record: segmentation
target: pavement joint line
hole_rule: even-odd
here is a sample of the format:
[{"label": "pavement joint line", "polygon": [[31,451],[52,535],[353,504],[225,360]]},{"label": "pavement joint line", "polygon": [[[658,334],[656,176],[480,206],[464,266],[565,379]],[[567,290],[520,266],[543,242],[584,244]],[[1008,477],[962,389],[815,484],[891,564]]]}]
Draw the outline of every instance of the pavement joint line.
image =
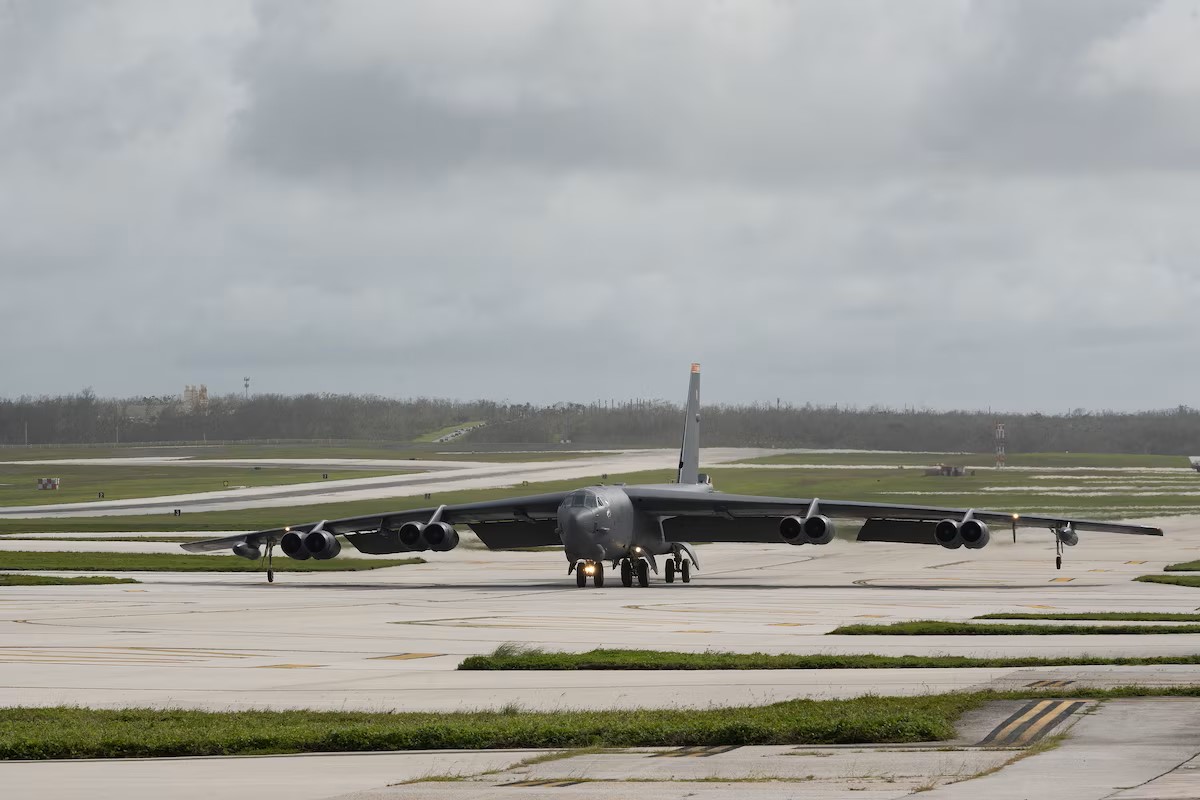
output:
[{"label": "pavement joint line", "polygon": [[1026,688],[1065,688],[1076,681],[1072,680],[1038,680],[1026,684]]}]

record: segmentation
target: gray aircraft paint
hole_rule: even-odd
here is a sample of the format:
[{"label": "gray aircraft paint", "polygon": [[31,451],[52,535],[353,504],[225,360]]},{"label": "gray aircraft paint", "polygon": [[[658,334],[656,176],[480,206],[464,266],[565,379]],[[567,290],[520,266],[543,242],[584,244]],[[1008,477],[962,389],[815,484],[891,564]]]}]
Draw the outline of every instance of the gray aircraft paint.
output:
[{"label": "gray aircraft paint", "polygon": [[[1078,530],[1160,536],[1159,528],[1095,521],[1020,515],[1004,512],[828,500],[737,495],[718,492],[699,470],[699,364],[692,364],[676,483],[629,486],[601,485],[544,494],[307,523],[180,545],[190,553],[229,549],[246,558],[259,558],[262,548],[281,544],[286,552],[296,552],[297,541],[324,543],[329,546],[319,551],[298,550],[300,557],[331,558],[337,555],[336,536],[343,536],[361,552],[376,554],[453,549],[458,543],[454,525],[468,525],[490,549],[562,544],[569,574],[579,567],[646,559],[649,569],[658,573],[656,556],[669,555],[675,569],[687,561],[696,562],[695,551],[688,542],[741,542],[823,544],[836,537],[978,549],[987,545],[990,535],[987,525],[1047,528],[1058,553],[1078,540]],[[840,537],[832,518],[866,519],[867,525],[857,535],[845,530]],[[970,522],[979,538],[968,542],[965,537]],[[944,543],[937,536],[943,527],[952,534]]]}]

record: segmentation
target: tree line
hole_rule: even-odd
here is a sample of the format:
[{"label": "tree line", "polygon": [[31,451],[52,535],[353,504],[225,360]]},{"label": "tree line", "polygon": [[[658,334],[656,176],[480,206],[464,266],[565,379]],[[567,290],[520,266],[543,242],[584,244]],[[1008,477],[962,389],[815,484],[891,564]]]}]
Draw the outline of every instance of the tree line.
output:
[{"label": "tree line", "polygon": [[[214,397],[201,407],[189,406],[174,398],[101,398],[86,390],[72,395],[0,399],[0,445],[32,444],[152,443],[156,442],[337,439],[403,442],[454,425],[478,421],[489,423],[458,441],[464,444],[495,444],[603,446],[677,446],[682,430],[682,407],[667,402],[647,401],[611,406],[606,404],[537,406],[480,400],[467,402],[428,398],[396,399],[370,395],[331,394],[228,396]],[[1004,421],[1009,453],[1067,451],[1193,455],[1200,453],[1200,411],[1184,406],[1168,410],[1133,412],[1072,412],[1060,414],[911,410],[773,404],[709,405],[702,408],[703,445],[990,452],[995,446],[994,425]]]}]

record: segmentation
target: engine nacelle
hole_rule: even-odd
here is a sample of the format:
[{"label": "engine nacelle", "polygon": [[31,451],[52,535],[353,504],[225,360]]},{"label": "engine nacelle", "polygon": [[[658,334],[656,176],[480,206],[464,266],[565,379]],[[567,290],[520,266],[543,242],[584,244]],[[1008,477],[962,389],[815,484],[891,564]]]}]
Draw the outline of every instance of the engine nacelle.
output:
[{"label": "engine nacelle", "polygon": [[311,554],[304,544],[304,536],[300,533],[293,531],[288,531],[280,540],[280,548],[284,554],[290,558],[297,560],[305,560],[311,557]]},{"label": "engine nacelle", "polygon": [[1071,526],[1067,526],[1058,530],[1057,533],[1058,540],[1064,545],[1074,547],[1078,542],[1078,535]]},{"label": "engine nacelle", "polygon": [[315,560],[327,560],[336,557],[341,551],[341,543],[333,534],[321,529],[315,529],[304,536],[303,542],[305,548]]},{"label": "engine nacelle", "polygon": [[958,531],[963,544],[967,549],[980,549],[986,546],[990,540],[990,533],[986,524],[978,520],[970,519],[960,525]]},{"label": "engine nacelle", "polygon": [[964,543],[960,531],[960,524],[957,520],[946,519],[936,524],[934,533],[937,543],[942,546],[949,549],[955,549],[961,547]]},{"label": "engine nacelle", "polygon": [[441,552],[452,550],[459,544],[459,535],[453,526],[447,523],[438,521],[425,525],[421,533],[421,537],[428,549]]},{"label": "engine nacelle", "polygon": [[407,522],[400,527],[397,533],[397,537],[401,545],[411,551],[421,551],[429,549],[429,545],[422,535],[425,525],[418,522]]},{"label": "engine nacelle", "polygon": [[833,521],[827,517],[818,515],[805,518],[795,517],[788,517],[781,520],[780,525],[780,534],[784,541],[792,545],[811,544],[821,545],[829,543],[835,536],[836,530]]},{"label": "engine nacelle", "polygon": [[232,549],[233,554],[249,560],[259,560],[262,556],[262,552],[260,547],[255,546],[243,541],[234,546]]}]

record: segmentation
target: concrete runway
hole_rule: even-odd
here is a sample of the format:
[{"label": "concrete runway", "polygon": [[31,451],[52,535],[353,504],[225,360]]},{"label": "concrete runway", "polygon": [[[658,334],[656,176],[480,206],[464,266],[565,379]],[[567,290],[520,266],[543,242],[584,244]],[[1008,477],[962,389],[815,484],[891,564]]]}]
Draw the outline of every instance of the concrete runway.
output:
[{"label": "concrete runway", "polygon": [[[793,698],[922,693],[985,686],[1016,688],[1046,679],[1081,686],[1200,684],[1200,667],[676,672],[474,673],[453,670],[461,658],[511,641],[573,651],[614,645],[686,650],[991,654],[1163,654],[1200,652],[1200,635],[948,637],[832,637],[824,634],[840,623],[924,618],[959,619],[999,610],[1196,610],[1200,591],[1129,580],[1200,552],[1200,517],[1156,520],[1168,530],[1164,540],[1091,533],[1067,552],[1065,568],[1055,572],[1049,534],[1024,530],[1017,546],[999,536],[983,551],[837,542],[827,546],[705,545],[699,551],[703,568],[691,584],[576,589],[560,554],[463,551],[429,555],[431,564],[361,573],[283,574],[270,586],[258,575],[143,574],[139,586],[25,587],[0,589],[0,704],[244,708],[398,709],[532,708],[711,707]],[[527,753],[353,755],[70,763],[0,764],[4,797],[187,797],[197,787],[228,800],[246,797],[455,797],[521,794],[597,797],[622,791],[605,783],[491,789],[522,780],[550,780],[565,773],[523,770],[466,783],[422,783],[386,791],[386,784],[443,774],[472,775],[517,764]],[[609,780],[613,774],[690,778],[680,783],[637,784],[637,794],[653,797],[898,797],[998,766],[1018,752],[968,748],[959,755],[921,747],[898,760],[893,749],[856,748],[857,756],[785,757],[741,747],[737,755],[651,760],[645,753],[558,762],[569,776]],[[976,797],[1021,798],[1053,776],[1056,797],[1098,797],[1130,791],[1200,753],[1193,700],[1147,700],[1105,704],[1098,712],[1073,715],[1074,733],[1063,748],[1005,767],[992,776],[936,789],[924,797],[965,797],[973,787],[995,786]],[[1173,782],[1192,787],[1167,797],[1200,797],[1183,767]],[[1013,710],[1000,707],[978,725],[992,728]],[[742,782],[747,777],[781,775],[787,764],[787,782]],[[1059,792],[1085,772],[1087,791]],[[695,780],[728,776],[733,783]]]}]

